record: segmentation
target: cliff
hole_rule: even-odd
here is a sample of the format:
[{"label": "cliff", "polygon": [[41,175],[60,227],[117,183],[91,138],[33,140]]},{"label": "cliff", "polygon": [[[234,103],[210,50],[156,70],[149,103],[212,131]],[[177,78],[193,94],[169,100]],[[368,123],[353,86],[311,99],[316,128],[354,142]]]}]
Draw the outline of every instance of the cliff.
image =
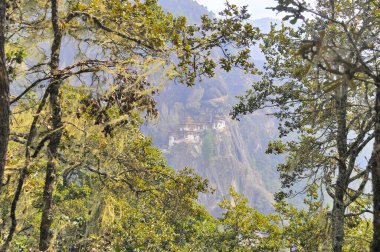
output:
[{"label": "cliff", "polygon": [[[181,169],[187,166],[193,168],[201,175],[209,179],[211,185],[216,191],[211,195],[201,195],[200,200],[213,214],[219,214],[217,204],[227,193],[232,184],[239,193],[243,193],[249,200],[251,204],[259,210],[267,213],[272,211],[273,193],[279,187],[278,176],[276,172],[276,165],[280,160],[264,153],[269,140],[274,138],[277,134],[277,126],[275,120],[261,113],[245,117],[240,121],[233,121],[229,116],[232,105],[237,102],[235,97],[243,93],[255,77],[246,75],[239,70],[234,70],[229,73],[217,72],[214,78],[203,81],[190,88],[174,83],[168,83],[165,89],[157,97],[160,116],[158,120],[152,123],[147,127],[146,132],[151,135],[155,144],[164,150],[169,164],[176,169]],[[200,139],[192,141],[180,141],[169,143],[169,139],[186,139],[184,133],[178,134],[188,118],[197,123],[205,122],[215,117],[224,118],[225,127],[221,130],[217,130],[210,127],[193,135]],[[169,5],[168,11],[184,10],[186,6],[199,6],[195,9],[187,8],[187,13],[194,21],[194,15],[207,13],[206,9],[191,0],[177,0],[175,5]],[[262,65],[263,61],[255,60],[258,66]]]}]

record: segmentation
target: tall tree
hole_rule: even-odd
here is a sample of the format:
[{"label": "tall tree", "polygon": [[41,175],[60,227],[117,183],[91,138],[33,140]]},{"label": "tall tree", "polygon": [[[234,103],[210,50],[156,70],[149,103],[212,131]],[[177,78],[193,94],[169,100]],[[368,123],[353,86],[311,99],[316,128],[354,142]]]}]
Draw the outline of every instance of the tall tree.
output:
[{"label": "tall tree", "polygon": [[[315,11],[309,8],[303,9],[315,14],[327,23],[331,23],[343,34],[345,47],[343,50],[339,50],[339,45],[335,45],[335,50],[330,53],[334,59],[335,63],[342,65],[344,70],[349,70],[350,79],[360,79],[369,82],[375,91],[372,97],[375,102],[374,109],[374,125],[373,129],[375,139],[373,147],[372,160],[369,164],[372,173],[373,195],[373,222],[374,230],[372,244],[372,251],[376,251],[380,250],[380,181],[379,177],[380,173],[380,156],[379,139],[380,141],[379,104],[379,79],[380,73],[378,69],[379,48],[380,44],[377,35],[380,28],[378,16],[379,2],[371,0],[366,0],[362,1],[349,2],[341,1],[330,1],[324,4],[336,13],[334,16],[319,10]],[[296,1],[291,1],[297,8],[300,12],[300,2]],[[332,73],[334,69],[327,68]],[[349,12],[345,15],[345,11]]]},{"label": "tall tree", "polygon": [[[130,123],[131,112],[137,110],[145,112],[149,115],[156,114],[154,98],[150,97],[158,91],[158,87],[149,84],[149,77],[158,72],[168,79],[175,78],[190,86],[199,78],[213,76],[216,65],[228,71],[233,67],[240,67],[250,72],[254,72],[254,66],[249,61],[249,48],[258,38],[258,30],[243,22],[249,18],[246,8],[239,8],[234,5],[227,5],[221,19],[202,18],[202,25],[188,25],[183,17],[175,18],[169,13],[165,13],[155,1],[68,1],[50,0],[48,6],[42,1],[21,1],[20,6],[21,20],[17,25],[25,29],[21,32],[42,42],[36,44],[20,35],[21,42],[29,48],[30,58],[23,61],[28,68],[25,75],[16,76],[15,84],[28,84],[25,90],[19,92],[10,103],[21,106],[23,100],[35,92],[40,99],[30,106],[35,116],[30,122],[29,131],[17,136],[15,141],[25,144],[24,166],[19,177],[10,210],[10,231],[3,248],[8,247],[17,227],[17,204],[22,196],[24,186],[32,169],[39,158],[46,157],[46,173],[42,198],[42,216],[40,222],[40,250],[47,250],[51,245],[55,186],[65,164],[63,149],[68,147],[62,143],[63,135],[70,122],[62,119],[62,87],[63,83],[69,83],[74,86],[81,84],[86,85],[88,98],[82,100],[86,108],[77,108],[82,112],[88,109],[96,116],[95,122],[106,137],[112,138],[116,128],[122,128]],[[213,48],[223,51],[223,57],[217,59],[210,57]],[[71,60],[61,57],[69,51],[76,56]],[[115,119],[114,107],[122,117]],[[231,45],[238,49],[231,52],[228,49]],[[65,46],[64,40],[70,45],[70,49]],[[95,173],[94,167],[89,168]]]},{"label": "tall tree", "polygon": [[7,158],[7,152],[10,130],[10,125],[9,127],[10,119],[10,110],[9,83],[7,67],[5,54],[6,32],[6,22],[7,0],[1,0],[0,3],[0,191],[5,183],[4,178],[4,174],[5,166]]},{"label": "tall tree", "polygon": [[60,88],[62,84],[62,80],[58,74],[59,72],[60,57],[63,32],[61,27],[59,15],[59,0],[51,0],[51,19],[53,30],[53,40],[51,48],[51,53],[49,65],[50,65],[50,71],[51,77],[48,89],[49,100],[51,115],[51,132],[49,132],[48,155],[48,160],[46,170],[46,176],[43,194],[43,205],[41,221],[40,234],[39,248],[41,251],[45,251],[49,248],[52,235],[50,230],[53,219],[52,205],[54,185],[57,174],[58,150],[61,140],[63,127],[61,109]]},{"label": "tall tree", "polygon": [[[371,36],[369,23],[363,22],[364,16],[369,10],[365,2],[349,3],[345,1],[318,1],[316,9],[310,9],[305,2],[295,1],[279,1],[279,5],[274,9],[291,13],[284,19],[290,19],[293,24],[300,20],[305,22],[296,30],[285,28],[281,31],[269,34],[265,46],[271,49],[264,49],[268,62],[267,72],[261,82],[257,83],[253,87],[235,108],[234,115],[270,106],[276,107],[274,115],[281,120],[280,131],[283,137],[294,130],[302,135],[299,143],[291,142],[285,149],[292,153],[286,164],[280,167],[284,186],[289,187],[299,179],[305,178],[314,179],[319,177],[334,201],[331,215],[332,221],[332,242],[334,251],[342,251],[344,236],[344,218],[347,207],[362,194],[369,177],[368,172],[373,166],[374,158],[370,158],[365,168],[357,166],[358,157],[374,137],[373,130],[377,116],[373,111],[373,94],[374,88],[371,84],[369,76],[363,76],[361,63],[367,51],[365,37]],[[284,146],[280,143],[270,145],[270,152],[284,151]],[[308,20],[302,15],[306,10],[315,15],[314,19]],[[359,186],[349,185],[358,179],[362,180]],[[281,80],[284,84],[275,84]]]},{"label": "tall tree", "polygon": [[[73,87],[66,83],[61,86],[62,94],[62,121],[71,123],[65,126],[62,136],[58,170],[53,197],[52,213],[54,216],[51,228],[52,233],[51,248],[57,250],[72,250],[79,249],[87,251],[97,247],[108,250],[144,248],[179,249],[185,246],[191,246],[196,234],[198,225],[210,218],[201,206],[196,201],[199,192],[207,192],[207,182],[188,169],[178,172],[168,167],[158,148],[152,147],[152,141],[138,130],[142,122],[137,111],[128,111],[129,121],[117,127],[117,122],[126,118],[125,114],[119,114],[121,108],[111,97],[117,97],[116,93],[112,95],[101,98],[102,111],[92,97],[88,97],[85,86]],[[18,209],[18,227],[14,236],[14,242],[9,244],[12,251],[34,248],[38,245],[41,216],[40,212],[44,205],[43,190],[42,186],[45,181],[45,172],[48,155],[42,152],[31,162],[33,175],[26,180]],[[35,99],[31,98],[28,103],[22,103],[13,109],[15,119],[18,123],[17,127],[12,127],[14,133],[21,136],[27,132],[33,117],[29,112]],[[104,124],[98,124],[98,119],[106,114],[113,114],[112,133],[113,137],[105,137]],[[10,147],[14,162],[22,157],[24,144],[12,141]],[[50,107],[45,107],[41,113],[45,117],[50,116]],[[36,137],[44,137],[47,131],[41,128]],[[32,155],[38,150],[33,148]],[[88,106],[88,101],[94,102]]]}]

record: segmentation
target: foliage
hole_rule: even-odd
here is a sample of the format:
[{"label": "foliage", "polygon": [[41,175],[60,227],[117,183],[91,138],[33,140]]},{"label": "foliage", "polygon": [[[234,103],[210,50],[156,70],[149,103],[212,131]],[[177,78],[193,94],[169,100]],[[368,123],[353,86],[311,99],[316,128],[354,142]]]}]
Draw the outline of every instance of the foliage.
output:
[{"label": "foliage", "polygon": [[327,217],[328,209],[323,207],[321,202],[318,198],[317,187],[315,186],[310,189],[304,202],[307,207],[308,208],[299,210],[293,206],[283,201],[278,202],[275,206],[277,212],[278,212],[283,228],[282,233],[284,241],[284,246],[292,250],[299,251],[323,251],[329,248],[329,237],[330,223]]},{"label": "foliage", "polygon": [[[291,19],[291,23],[302,22],[298,27],[287,27],[283,24],[279,30],[273,25],[271,32],[265,36],[261,47],[267,61],[262,79],[254,84],[240,100],[231,114],[235,117],[269,107],[273,108],[272,113],[280,121],[279,130],[281,139],[270,144],[267,152],[276,154],[289,153],[285,163],[278,167],[284,190],[277,195],[278,199],[295,194],[293,186],[300,181],[306,181],[308,188],[315,183],[320,184],[334,201],[332,207],[332,242],[334,251],[340,251],[344,241],[344,218],[346,209],[362,195],[369,179],[369,172],[374,167],[375,152],[370,156],[367,151],[376,135],[375,131],[377,118],[375,102],[376,88],[374,84],[376,72],[376,64],[371,63],[377,56],[376,51],[368,53],[376,47],[378,42],[373,30],[379,27],[377,21],[370,10],[371,1],[317,1],[315,8],[308,5],[303,1],[278,1],[278,6],[274,9],[288,13],[285,19]],[[365,164],[358,165],[360,156],[369,157]],[[306,18],[305,13],[313,14],[312,18]],[[291,137],[297,133],[297,139]]]},{"label": "foliage", "polygon": [[204,153],[205,159],[205,160],[210,161],[210,160],[213,155],[215,151],[214,140],[214,136],[212,131],[211,130],[207,130],[204,138],[202,148],[203,148],[202,153]]},{"label": "foliage", "polygon": [[280,237],[280,228],[273,223],[275,216],[266,216],[258,212],[258,211],[247,205],[247,199],[240,195],[231,186],[230,193],[230,199],[225,198],[220,204],[220,206],[224,211],[221,218],[218,219],[219,228],[217,237],[215,243],[218,251],[277,251],[281,248]]},{"label": "foliage", "polygon": [[[12,178],[2,199],[4,203],[9,202],[3,210],[2,250],[6,250],[15,236],[14,244],[25,244],[20,247],[35,246],[39,232],[39,250],[48,250],[50,245],[57,249],[86,248],[98,240],[104,247],[136,249],[147,246],[171,250],[188,243],[192,227],[207,215],[194,201],[199,193],[207,190],[206,182],[189,170],[176,174],[166,164],[158,150],[152,147],[151,141],[138,131],[142,121],[139,116],[154,117],[158,115],[154,98],[163,83],[169,79],[176,79],[190,87],[199,79],[213,76],[216,66],[228,71],[235,67],[240,67],[250,72],[255,71],[254,66],[249,60],[249,48],[258,38],[258,30],[243,22],[250,17],[246,9],[227,4],[221,20],[202,16],[202,24],[189,25],[184,17],[177,17],[163,11],[156,1],[51,0],[47,2],[38,0],[26,1],[20,0],[8,8],[8,45],[13,46],[6,54],[13,84],[17,87],[11,100],[13,117],[12,124],[12,143],[9,148],[11,160],[7,165],[7,174]],[[224,56],[216,59],[209,56],[215,47],[222,51]],[[20,214],[32,207],[34,214],[20,218]],[[145,232],[127,232],[132,226]],[[32,183],[33,193],[26,191]],[[31,203],[20,205],[27,198]],[[132,215],[124,219],[125,211]],[[232,45],[238,50],[228,51]]]},{"label": "foliage", "polygon": [[[213,76],[216,67],[228,72],[236,66],[251,74],[258,73],[250,59],[250,49],[263,35],[247,21],[250,17],[246,8],[227,3],[219,18],[202,16],[200,24],[188,24],[185,18],[164,12],[156,0],[139,1],[115,0],[50,0],[21,0],[12,2],[7,8],[7,47],[6,60],[14,91],[10,101],[12,114],[10,141],[5,172],[10,179],[1,190],[0,250],[21,251],[29,250],[86,251],[275,251],[283,249],[296,249],[302,251],[321,250],[326,243],[329,224],[327,211],[317,199],[314,184],[309,185],[311,200],[307,201],[308,210],[299,210],[282,201],[276,205],[277,213],[266,216],[246,204],[247,200],[231,188],[230,199],[225,198],[219,206],[225,211],[219,219],[212,218],[197,202],[198,194],[208,192],[208,182],[188,168],[177,172],[167,165],[161,153],[139,129],[145,119],[158,116],[154,97],[167,79],[175,79],[188,86],[194,85],[196,81]],[[356,158],[373,137],[370,133],[373,124],[372,101],[373,86],[365,85],[370,74],[358,71],[352,76],[344,71],[339,81],[332,80],[333,71],[306,63],[312,60],[306,57],[305,38],[317,35],[310,25],[321,27],[325,24],[319,19],[297,30],[283,26],[279,32],[274,29],[263,39],[263,49],[268,61],[263,79],[255,84],[235,109],[236,114],[250,112],[271,104],[280,109],[273,114],[281,120],[280,132],[283,137],[294,131],[301,132],[299,142],[273,142],[267,152],[290,152],[287,163],[280,167],[285,187],[290,187],[305,175],[317,177],[313,182],[323,182],[329,194],[336,167],[347,162],[347,179],[351,182],[362,179],[359,189],[345,188],[344,203],[351,215],[345,225],[347,234],[360,240],[352,246],[345,241],[344,249],[366,249],[368,245],[366,234],[372,227],[361,217],[363,201],[369,201],[362,194],[368,178],[368,169],[362,170],[355,165]],[[343,138],[332,140],[340,131],[342,123],[333,112],[342,109],[327,91],[332,91],[350,105],[344,115],[344,123],[349,124]],[[345,45],[341,31],[332,25],[325,29],[335,37],[329,43]],[[352,153],[341,155],[340,140],[344,138]],[[303,5],[298,5],[302,10],[286,9],[295,15],[293,23],[302,18]],[[213,150],[211,134],[206,147],[211,154]],[[348,132],[354,132],[356,140],[347,140]],[[275,84],[275,78],[285,83]],[[367,101],[367,107],[358,106]]]},{"label": "foliage", "polygon": [[[82,100],[86,98],[85,87],[73,87],[66,84],[63,88],[64,111],[63,120],[66,125],[61,146],[61,164],[58,176],[57,189],[54,194],[54,211],[55,221],[53,227],[55,231],[54,248],[58,250],[80,249],[85,250],[92,248],[132,250],[155,248],[170,250],[186,245],[191,241],[196,228],[209,218],[204,209],[195,202],[199,192],[207,192],[207,182],[188,169],[175,173],[166,163],[159,150],[153,147],[150,139],[143,135],[139,130],[141,122],[137,113],[130,114],[126,123],[113,130],[113,137],[105,136],[101,126],[96,123],[96,115],[91,114],[91,109],[78,115]],[[24,230],[15,239],[14,244],[21,249],[34,247],[36,243],[35,237],[38,233],[38,219],[42,218],[38,212],[43,200],[40,186],[43,182],[43,176],[46,157],[42,154],[32,162],[30,172],[33,176],[27,182],[21,201],[25,203],[20,206],[18,213],[29,212],[20,216],[20,230]],[[22,103],[13,111],[18,125],[14,130],[20,136],[32,119],[25,110],[30,105]],[[11,148],[15,167],[23,159],[16,154],[23,153],[23,144],[12,142]],[[114,105],[103,112],[113,115],[114,124],[124,117]],[[47,134],[41,128],[39,134]]]}]

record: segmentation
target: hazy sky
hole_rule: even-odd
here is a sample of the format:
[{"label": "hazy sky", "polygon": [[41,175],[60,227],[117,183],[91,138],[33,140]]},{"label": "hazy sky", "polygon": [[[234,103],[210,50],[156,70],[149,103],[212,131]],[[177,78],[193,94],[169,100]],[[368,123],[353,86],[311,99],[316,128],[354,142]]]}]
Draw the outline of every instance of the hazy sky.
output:
[{"label": "hazy sky", "polygon": [[[264,9],[267,7],[273,6],[275,5],[273,0],[229,0],[230,3],[233,3],[239,5],[248,5],[249,7],[250,12],[252,15],[252,19],[258,19],[264,17],[276,17],[276,12],[269,10]],[[217,13],[223,9],[224,7],[225,0],[196,0],[196,1],[205,6],[210,10],[214,12],[215,13]]]},{"label": "hazy sky", "polygon": [[[243,5],[247,5],[249,6],[249,10],[252,16],[252,19],[257,19],[265,17],[271,17],[275,18],[276,16],[276,12],[270,10],[264,9],[267,7],[271,7],[275,6],[275,1],[273,0],[229,0],[230,3],[233,3],[241,6]],[[196,1],[205,6],[210,10],[214,12],[214,13],[218,13],[219,11],[223,10],[224,6],[225,0],[196,0]],[[315,1],[313,0],[308,0],[307,2],[311,3]]]}]

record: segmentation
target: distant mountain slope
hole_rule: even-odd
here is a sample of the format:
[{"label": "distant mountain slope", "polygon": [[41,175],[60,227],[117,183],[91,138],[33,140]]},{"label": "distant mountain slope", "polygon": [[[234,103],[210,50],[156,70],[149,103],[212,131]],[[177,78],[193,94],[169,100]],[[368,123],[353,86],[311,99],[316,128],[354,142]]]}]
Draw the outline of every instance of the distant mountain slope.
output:
[{"label": "distant mountain slope", "polygon": [[[246,75],[241,70],[233,70],[229,74],[217,70],[215,77],[196,84],[191,88],[172,83],[167,85],[166,89],[157,96],[160,118],[157,122],[150,124],[147,130],[148,134],[152,136],[155,144],[164,150],[169,164],[176,169],[180,169],[186,166],[193,168],[201,175],[209,179],[210,183],[215,189],[214,195],[202,195],[200,200],[213,214],[218,214],[217,204],[227,193],[232,184],[239,193],[243,193],[250,201],[252,205],[261,211],[266,212],[272,212],[273,192],[279,188],[278,176],[275,167],[280,160],[264,154],[268,141],[277,136],[277,128],[276,121],[264,115],[263,113],[245,117],[239,122],[229,119],[229,113],[232,106],[236,101],[235,96],[243,94],[255,77]],[[208,10],[191,0],[177,0],[174,5],[171,0],[160,0],[164,7],[169,11],[177,10],[181,13],[195,20],[197,15],[203,14]],[[226,125],[222,129],[215,126],[219,119]],[[258,24],[269,27],[269,23],[262,20]],[[263,64],[263,60],[257,60],[258,66]]]},{"label": "distant mountain slope", "polygon": [[159,4],[167,11],[179,16],[185,16],[191,22],[196,23],[200,23],[201,19],[199,18],[203,15],[209,15],[213,16],[214,14],[208,10],[205,6],[201,5],[194,0],[159,0]]}]

